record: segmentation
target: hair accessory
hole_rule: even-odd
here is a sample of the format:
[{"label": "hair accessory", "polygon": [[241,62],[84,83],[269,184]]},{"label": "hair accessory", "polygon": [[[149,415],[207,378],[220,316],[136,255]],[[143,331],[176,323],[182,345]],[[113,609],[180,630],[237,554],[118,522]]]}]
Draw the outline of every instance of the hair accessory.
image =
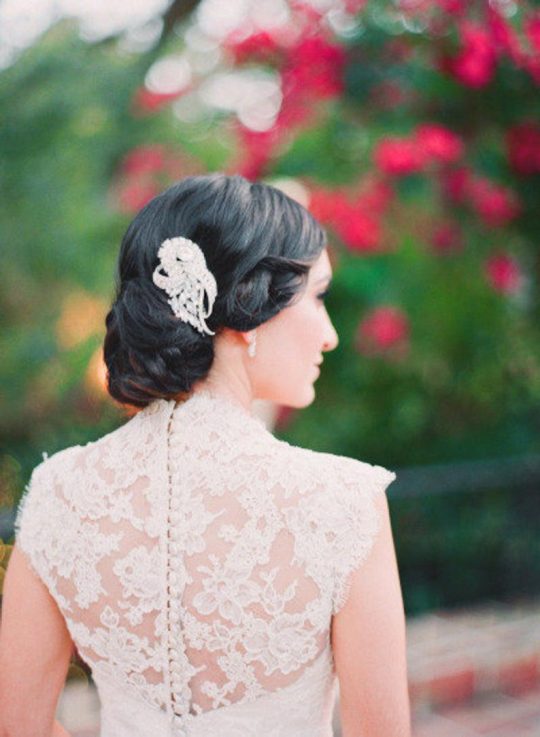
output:
[{"label": "hair accessory", "polygon": [[256,354],[256,332],[253,332],[253,336],[248,346],[247,352],[250,357],[254,357]]},{"label": "hair accessory", "polygon": [[[159,264],[153,272],[153,282],[159,287],[165,290],[169,296],[168,302],[177,317],[191,325],[201,333],[211,335],[216,334],[207,327],[205,320],[211,313],[217,293],[217,285],[213,274],[208,270],[203,252],[197,244],[187,238],[179,236],[163,241],[158,252]],[[205,310],[205,296],[207,305]]]}]

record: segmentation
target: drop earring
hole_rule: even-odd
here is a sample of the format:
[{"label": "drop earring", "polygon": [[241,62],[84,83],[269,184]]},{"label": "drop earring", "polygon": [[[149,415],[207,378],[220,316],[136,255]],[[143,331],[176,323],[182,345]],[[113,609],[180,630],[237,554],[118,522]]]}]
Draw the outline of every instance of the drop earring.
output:
[{"label": "drop earring", "polygon": [[253,332],[253,336],[252,339],[249,344],[247,351],[249,356],[253,358],[256,354],[256,332]]}]

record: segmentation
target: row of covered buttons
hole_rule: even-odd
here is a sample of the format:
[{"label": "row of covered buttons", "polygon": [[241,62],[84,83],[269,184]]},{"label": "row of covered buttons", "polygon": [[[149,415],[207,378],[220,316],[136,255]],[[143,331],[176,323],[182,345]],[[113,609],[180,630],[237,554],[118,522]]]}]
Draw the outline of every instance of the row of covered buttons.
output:
[{"label": "row of covered buttons", "polygon": [[[181,502],[180,497],[181,487],[181,477],[174,460],[176,448],[170,459],[170,481],[168,493],[167,565],[167,615],[168,653],[173,719],[171,727],[172,737],[187,737],[185,721],[181,714],[188,712],[191,695],[189,687],[185,680],[189,671],[180,634],[181,610],[181,601],[186,581],[186,575],[183,566],[181,539]],[[177,432],[175,428],[175,415],[173,411],[170,441],[174,449]]]}]

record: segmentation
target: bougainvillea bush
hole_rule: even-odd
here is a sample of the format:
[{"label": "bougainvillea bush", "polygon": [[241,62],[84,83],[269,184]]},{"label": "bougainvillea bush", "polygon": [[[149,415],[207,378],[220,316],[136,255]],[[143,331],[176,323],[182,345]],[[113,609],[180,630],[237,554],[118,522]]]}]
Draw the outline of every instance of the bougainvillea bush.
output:
[{"label": "bougainvillea bush", "polygon": [[[340,349],[329,357],[319,385],[320,402],[305,412],[280,414],[282,432],[293,440],[394,464],[518,453],[537,448],[540,386],[537,296],[540,180],[540,13],[530,4],[418,0],[372,3],[351,1],[340,3],[290,3],[283,19],[265,27],[251,16],[219,38],[222,69],[239,72],[271,71],[277,77],[281,104],[249,126],[234,114],[216,116],[206,136],[227,139],[231,148],[221,167],[252,179],[266,177],[302,200],[328,230],[335,270],[334,286],[328,304],[341,337]],[[174,160],[154,147],[132,151],[124,162],[120,205],[131,197],[133,211],[160,187],[158,179]],[[202,73],[174,95],[156,95],[141,108],[142,90],[135,98],[141,112],[168,116],[172,99],[193,105],[208,79]],[[128,173],[137,157],[143,157],[142,172]]]},{"label": "bougainvillea bush", "polygon": [[[91,45],[78,40],[72,25],[60,24],[0,75],[0,96],[11,101],[0,124],[4,146],[0,205],[2,240],[11,248],[1,309],[7,329],[3,338],[2,432],[7,450],[2,463],[4,499],[14,496],[41,453],[96,436],[123,416],[104,395],[100,346],[119,238],[132,215],[161,189],[182,176],[216,169],[274,183],[305,204],[327,229],[335,277],[326,303],[341,338],[338,349],[326,355],[314,405],[302,411],[280,410],[277,433],[294,443],[364,459],[397,470],[411,465],[495,458],[539,451],[540,341],[538,292],[540,224],[540,14],[532,2],[441,0],[316,0],[257,3],[235,21],[215,22],[219,1],[202,0],[197,13],[157,45],[135,52],[122,40]],[[399,548],[400,526],[406,524],[410,548],[399,551],[403,567],[418,559],[413,539],[436,540],[456,503],[443,497],[414,503],[395,520]],[[473,521],[475,550],[489,551],[482,573],[494,578],[509,502],[489,497]],[[441,554],[463,568],[471,549],[471,519],[465,510]],[[430,590],[404,587],[413,609],[444,603],[443,584]],[[471,583],[462,597],[474,597]],[[459,601],[459,585],[449,599]]]}]

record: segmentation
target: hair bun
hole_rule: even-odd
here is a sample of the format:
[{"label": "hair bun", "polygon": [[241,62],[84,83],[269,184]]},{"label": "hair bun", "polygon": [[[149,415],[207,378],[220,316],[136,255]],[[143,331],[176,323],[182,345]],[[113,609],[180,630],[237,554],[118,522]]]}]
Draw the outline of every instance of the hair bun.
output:
[{"label": "hair bun", "polygon": [[108,392],[120,402],[143,407],[155,398],[172,398],[191,391],[193,384],[207,374],[212,364],[214,352],[212,337],[202,335],[173,315],[168,307],[168,312],[163,309],[162,300],[156,297],[155,292],[140,279],[127,282],[112,306],[106,318],[107,333],[104,344],[104,357],[108,370]]}]

